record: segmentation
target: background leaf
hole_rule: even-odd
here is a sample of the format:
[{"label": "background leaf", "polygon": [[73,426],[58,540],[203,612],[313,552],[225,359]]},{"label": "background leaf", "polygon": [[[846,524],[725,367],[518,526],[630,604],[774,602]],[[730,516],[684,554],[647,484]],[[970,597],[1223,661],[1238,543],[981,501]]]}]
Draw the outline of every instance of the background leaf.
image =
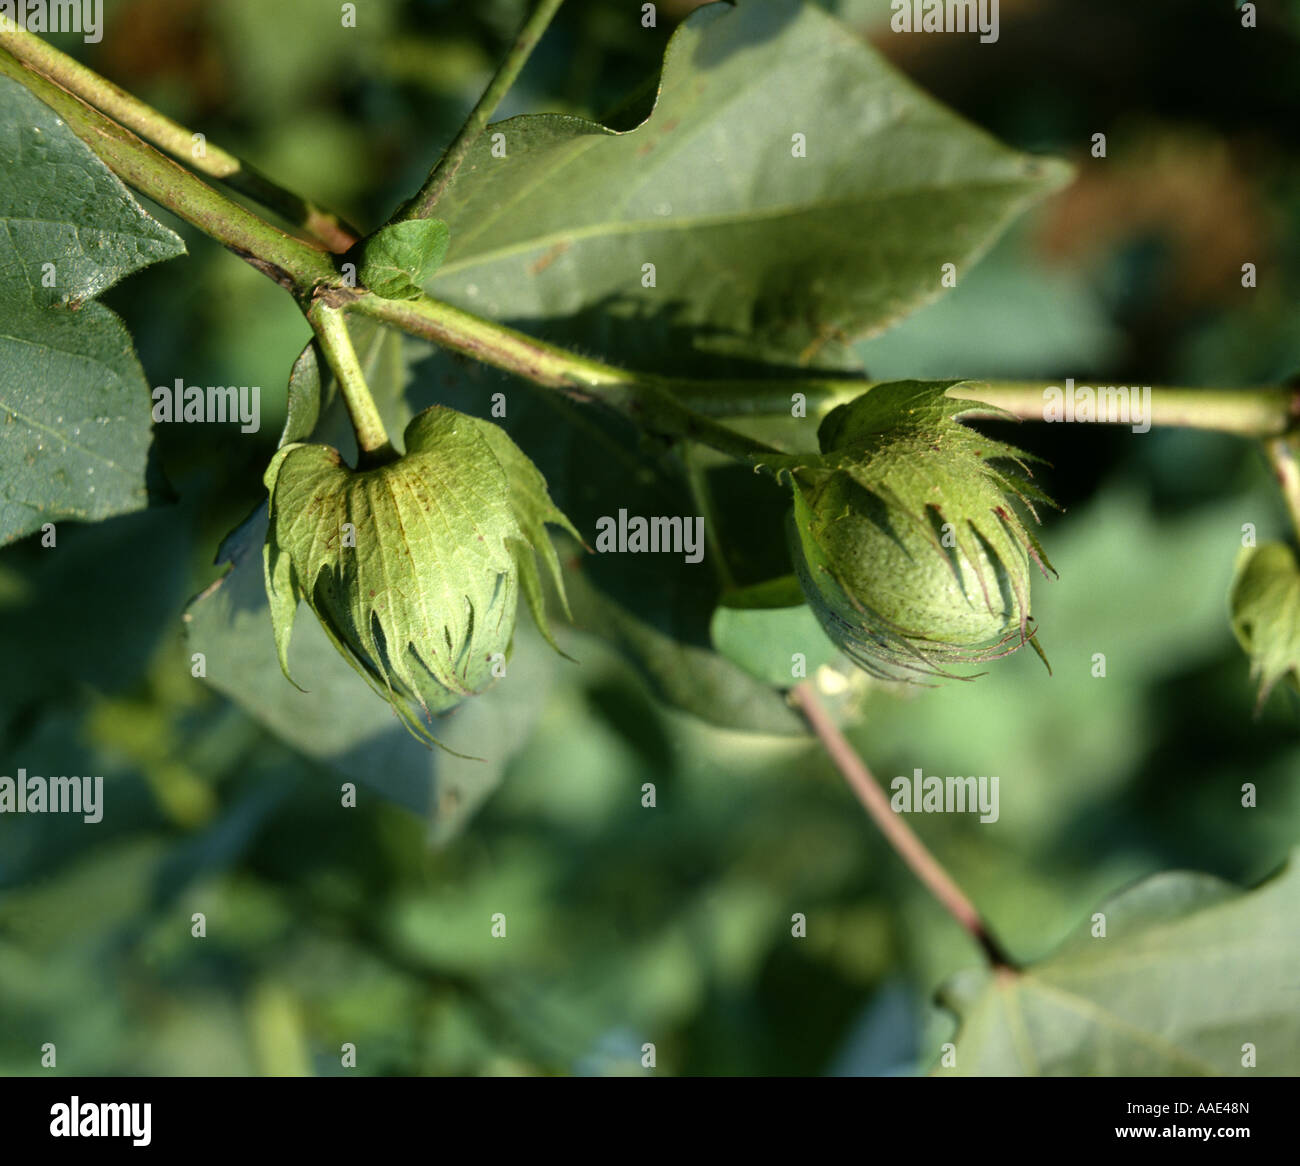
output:
[{"label": "background leaf", "polygon": [[[96,520],[146,506],[145,472],[151,437],[150,394],[126,329],[110,310],[92,301],[116,282],[147,265],[185,253],[180,238],[148,216],[122,184],[54,114],[14,81],[4,78],[0,82],[0,282],[0,545],[60,519]],[[53,286],[45,286],[45,275],[52,270]]]},{"label": "background leaf", "polygon": [[716,608],[711,623],[711,636],[717,651],[755,677],[771,685],[788,688],[798,682],[792,671],[792,657],[797,653],[804,657],[805,676],[811,676],[821,667],[834,665],[840,658],[839,652],[826,636],[808,605],[790,607],[765,609],[744,609],[727,606]]},{"label": "background leaf", "polygon": [[[936,1070],[936,1075],[1206,1076],[1295,1075],[1300,1072],[1300,976],[1300,937],[1293,924],[1300,907],[1300,864],[1295,853],[1284,871],[1257,889],[1243,893],[1210,876],[1176,872],[1154,875],[1105,904],[1106,937],[1093,938],[1091,920],[1055,955],[1014,975],[970,974],[949,988],[963,1023],[957,1038],[956,1068]],[[1256,1046],[1257,1065],[1242,1066],[1244,1044]]]}]

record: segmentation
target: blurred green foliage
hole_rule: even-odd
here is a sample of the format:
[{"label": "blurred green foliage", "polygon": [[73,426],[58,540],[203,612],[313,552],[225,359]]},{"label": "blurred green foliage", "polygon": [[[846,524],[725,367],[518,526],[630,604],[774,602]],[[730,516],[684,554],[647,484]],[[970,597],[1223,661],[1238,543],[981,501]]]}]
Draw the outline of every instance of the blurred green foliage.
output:
[{"label": "blurred green foliage", "polygon": [[[659,1073],[914,1073],[930,1065],[955,1021],[931,1003],[936,986],[979,955],[887,848],[810,743],[723,731],[663,708],[600,641],[571,632],[564,643],[582,666],[556,665],[533,735],[467,830],[451,841],[362,783],[356,810],[340,809],[342,773],[297,752],[191,673],[181,616],[187,599],[214,579],[217,545],[263,498],[261,475],[279,434],[289,370],[309,333],[287,296],[214,245],[157,211],[186,240],[192,258],[147,271],[105,297],[131,328],[150,384],[261,384],[265,423],[253,438],[222,427],[159,427],[155,443],[175,504],[85,528],[61,527],[57,557],[28,539],[0,555],[0,771],[103,773],[109,812],[98,826],[41,814],[0,818],[0,1073],[38,1073],[43,1042],[57,1043],[59,1073],[149,1074],[340,1073],[340,1045],[355,1042],[362,1074],[639,1073],[642,1042],[656,1043]],[[997,664],[983,680],[901,695],[873,690],[854,738],[877,774],[999,773],[1003,813],[994,825],[942,814],[913,823],[1020,959],[1044,957],[1108,895],[1146,873],[1187,866],[1245,885],[1275,870],[1300,832],[1300,706],[1281,686],[1257,720],[1247,663],[1231,640],[1225,599],[1244,522],[1285,538],[1285,515],[1258,451],[1226,436],[1018,427],[1013,440],[1050,460],[1044,484],[1067,508],[1041,534],[1062,579],[1036,588],[1035,609],[1055,676],[1026,654]],[[1247,385],[1294,373],[1299,99],[1292,71],[1258,64],[1295,57],[1295,27],[1271,22],[1245,47],[1196,5],[1091,0],[1004,3],[1001,41],[889,37],[871,3],[838,5],[924,86],[1013,145],[1075,158],[1081,179],[1017,231],[945,299],[857,350],[873,376],[1009,376]],[[412,189],[474,100],[523,10],[514,0],[366,3],[361,48],[312,16],[311,0],[109,0],[104,44],[60,43],[106,75],[369,229]],[[655,69],[670,29],[642,30],[627,3],[569,5],[502,111],[606,112]],[[1225,253],[1259,263],[1260,288],[1242,290]],[[1087,156],[1095,132],[1108,134],[1107,160]],[[1258,809],[1239,807],[1245,781],[1259,787]],[[207,939],[190,938],[192,913],[207,915]],[[807,939],[791,938],[793,913],[808,917]],[[496,912],[507,916],[507,939],[490,936]],[[1231,73],[1230,96],[1202,82]]]}]

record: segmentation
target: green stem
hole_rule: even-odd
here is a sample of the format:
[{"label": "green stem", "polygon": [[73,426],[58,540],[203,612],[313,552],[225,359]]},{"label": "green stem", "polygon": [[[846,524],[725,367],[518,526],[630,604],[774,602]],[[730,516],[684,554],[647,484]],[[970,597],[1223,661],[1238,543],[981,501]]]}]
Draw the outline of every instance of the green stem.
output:
[{"label": "green stem", "polygon": [[307,312],[307,317],[342,393],[357,440],[360,454],[358,468],[391,460],[396,455],[373,397],[369,389],[348,330],[343,310],[330,307],[318,300]]},{"label": "green stem", "polygon": [[[1293,427],[1300,418],[1300,398],[1293,389],[1285,387],[1265,387],[1209,389],[1151,386],[1149,421],[1152,426],[1209,430],[1244,437],[1263,437],[1281,434]],[[1045,384],[1005,381],[973,382],[973,396],[1025,420],[1044,421]],[[1130,425],[1135,421],[1114,420],[1108,416],[1098,423]]]},{"label": "green stem", "polygon": [[[1286,433],[1300,420],[1300,396],[1293,388],[1276,386],[1233,389],[1199,389],[1152,386],[1149,419],[1153,426],[1205,429],[1246,437],[1265,438]],[[804,394],[809,414],[824,412],[882,383],[849,378],[814,377],[783,380],[675,380],[673,390],[680,400],[700,412],[715,417],[732,417],[790,415],[793,393]],[[1045,383],[972,380],[969,384],[953,390],[953,395],[972,398],[1024,420],[1044,421]],[[1105,419],[1100,422],[1130,425],[1135,422]],[[969,416],[995,417],[992,409],[986,415],[974,410]]]},{"label": "green stem", "polygon": [[632,382],[634,374],[577,354],[423,295],[413,300],[390,300],[371,293],[362,293],[347,307],[480,361],[548,387],[566,389],[621,385]]},{"label": "green stem", "polygon": [[1265,441],[1265,448],[1287,507],[1294,533],[1300,540],[1300,456],[1293,441],[1282,436]]},{"label": "green stem", "polygon": [[479,138],[499,104],[513,84],[564,0],[540,0],[521,30],[504,60],[456,137],[444,153],[415,197],[395,214],[392,221],[428,218],[461,166],[473,145]]},{"label": "green stem", "polygon": [[36,71],[16,60],[9,52],[0,49],[0,74],[15,80],[59,115],[76,135],[125,182],[230,249],[264,273],[305,300],[316,286],[337,282],[338,274],[327,254],[305,242],[285,234],[221,193],[132,133]]},{"label": "green stem", "polygon": [[18,60],[125,127],[203,173],[220,180],[299,227],[336,252],[347,251],[360,235],[340,218],[284,188],[235,155],[206,141],[201,155],[195,152],[194,133],[9,19],[0,16],[0,45]]},{"label": "green stem", "polygon": [[[367,294],[349,306],[433,342],[535,382],[560,389],[583,388],[672,435],[689,437],[746,461],[775,451],[718,423],[714,419],[789,415],[796,393],[803,394],[809,415],[822,413],[883,383],[845,377],[814,377],[783,380],[708,380],[669,378],[634,373],[571,352],[425,296],[415,300],[394,301]],[[1205,429],[1246,437],[1270,438],[1290,431],[1300,417],[1300,395],[1292,388],[1279,386],[1235,389],[1198,389],[1161,387],[1151,389],[1149,418],[1151,425]],[[1035,382],[973,381],[954,392],[993,407],[987,412],[972,410],[971,417],[997,417],[999,410],[1025,420],[1044,420],[1044,385]]]},{"label": "green stem", "polygon": [[634,373],[577,354],[422,295],[413,300],[389,300],[367,292],[349,301],[346,307],[459,353],[544,386],[564,390],[577,397],[599,399],[627,413],[643,427],[663,435],[697,441],[739,460],[752,461],[781,452],[735,431],[684,405],[674,394],[675,381]]}]

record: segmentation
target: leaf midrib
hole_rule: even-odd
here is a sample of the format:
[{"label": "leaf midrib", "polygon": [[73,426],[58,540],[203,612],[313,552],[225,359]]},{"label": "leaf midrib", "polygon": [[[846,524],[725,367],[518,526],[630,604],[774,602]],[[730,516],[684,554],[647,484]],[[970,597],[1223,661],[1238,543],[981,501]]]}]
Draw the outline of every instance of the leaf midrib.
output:
[{"label": "leaf midrib", "polygon": [[695,230],[734,226],[803,215],[819,215],[824,211],[856,207],[864,203],[877,204],[917,197],[921,193],[940,191],[959,185],[963,191],[980,190],[992,192],[1000,189],[1033,183],[1033,178],[1023,177],[999,182],[948,184],[907,188],[883,195],[876,194],[797,205],[793,204],[717,214],[598,224],[585,228],[565,228],[522,242],[479,253],[465,259],[445,264],[438,271],[435,281],[449,274],[472,269],[507,257],[553,246],[561,242],[581,241],[606,235],[646,233],[658,231]]}]

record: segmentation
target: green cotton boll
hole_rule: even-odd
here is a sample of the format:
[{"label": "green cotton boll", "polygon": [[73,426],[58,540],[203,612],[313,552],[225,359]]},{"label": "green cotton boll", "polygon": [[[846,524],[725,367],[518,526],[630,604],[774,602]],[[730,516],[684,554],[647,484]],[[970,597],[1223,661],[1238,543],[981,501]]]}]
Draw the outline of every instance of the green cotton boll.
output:
[{"label": "green cotton boll", "polygon": [[827,416],[818,433],[823,455],[790,470],[795,499],[789,538],[797,573],[811,607],[831,639],[868,673],[891,680],[956,675],[951,668],[1003,656],[1030,642],[1037,649],[1030,612],[1031,563],[1050,571],[1037,543],[1016,514],[1011,497],[1026,505],[1046,498],[1010,467],[1024,464],[1020,452],[968,429],[955,419],[968,404],[945,397],[946,384],[903,383],[880,386]]},{"label": "green cotton boll", "polygon": [[270,496],[270,518],[264,552],[265,576],[280,664],[289,680],[288,647],[299,600],[307,603],[340,653],[391,704],[414,736],[437,744],[427,725],[430,717],[489,687],[510,649],[521,590],[545,639],[556,646],[546,620],[537,556],[541,555],[563,601],[564,593],[558,558],[545,527],[549,522],[579,535],[551,500],[540,472],[498,425],[435,406],[412,419],[405,432],[405,454],[386,464],[359,471],[345,466],[337,450],[321,445],[294,443],[277,452],[264,477]]},{"label": "green cotton boll", "polygon": [[851,594],[886,618],[908,639],[970,647],[997,639],[1020,626],[1029,584],[1028,556],[1003,537],[1002,559],[979,538],[970,537],[963,548],[944,548],[937,512],[935,525],[890,512],[888,505],[846,474],[834,474],[801,498],[806,508],[806,527],[822,561],[835,565],[835,576]]},{"label": "green cotton boll", "polygon": [[1258,683],[1258,713],[1279,681],[1285,680],[1293,689],[1300,691],[1300,571],[1294,551],[1285,543],[1270,542],[1240,551],[1230,594],[1232,628],[1239,643],[1250,659],[1252,679]]}]

